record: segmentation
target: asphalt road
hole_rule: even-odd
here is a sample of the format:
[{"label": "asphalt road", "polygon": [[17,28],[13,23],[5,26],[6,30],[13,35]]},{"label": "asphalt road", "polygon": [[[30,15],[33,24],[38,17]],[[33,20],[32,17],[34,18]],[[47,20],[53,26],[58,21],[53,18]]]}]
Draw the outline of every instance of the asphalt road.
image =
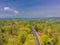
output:
[{"label": "asphalt road", "polygon": [[40,45],[40,43],[37,35],[35,30],[33,26],[31,24],[32,33],[36,41],[36,45]]}]

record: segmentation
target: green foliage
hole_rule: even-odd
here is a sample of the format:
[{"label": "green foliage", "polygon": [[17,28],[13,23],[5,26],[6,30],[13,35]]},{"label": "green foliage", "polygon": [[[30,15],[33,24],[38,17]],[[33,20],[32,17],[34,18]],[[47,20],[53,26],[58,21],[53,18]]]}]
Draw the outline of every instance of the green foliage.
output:
[{"label": "green foliage", "polygon": [[41,44],[44,45],[50,45],[55,44],[56,45],[60,45],[60,24],[53,23],[52,25],[52,23],[44,22],[39,22],[35,21],[29,22],[17,20],[6,20],[2,21],[1,19],[0,24],[0,45],[36,45],[36,39],[35,41],[33,34],[32,36],[32,31],[30,25],[31,24],[33,24],[37,33],[38,36]]},{"label": "green foliage", "polygon": [[24,44],[22,45],[36,45],[36,43],[32,34],[29,34],[27,37],[27,38]]},{"label": "green foliage", "polygon": [[48,35],[42,35],[40,39],[40,40],[42,44],[43,45],[51,45],[52,39],[53,38],[49,38]]}]

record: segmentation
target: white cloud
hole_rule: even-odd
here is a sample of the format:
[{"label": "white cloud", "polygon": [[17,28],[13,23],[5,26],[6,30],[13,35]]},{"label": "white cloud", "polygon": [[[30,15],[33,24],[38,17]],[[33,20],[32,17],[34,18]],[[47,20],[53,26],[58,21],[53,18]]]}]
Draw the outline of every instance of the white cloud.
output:
[{"label": "white cloud", "polygon": [[4,7],[3,9],[6,11],[10,11],[16,13],[14,14],[18,14],[20,12],[9,7]]},{"label": "white cloud", "polygon": [[14,13],[19,13],[19,11],[14,10]]},{"label": "white cloud", "polygon": [[8,7],[4,7],[4,10],[10,10],[10,8]]}]

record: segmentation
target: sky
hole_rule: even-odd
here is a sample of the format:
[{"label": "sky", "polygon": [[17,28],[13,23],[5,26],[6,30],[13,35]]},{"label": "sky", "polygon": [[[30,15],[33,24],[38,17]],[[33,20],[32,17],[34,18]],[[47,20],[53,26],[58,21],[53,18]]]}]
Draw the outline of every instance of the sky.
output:
[{"label": "sky", "polygon": [[0,0],[0,18],[34,18],[47,17],[60,17],[60,0]]}]

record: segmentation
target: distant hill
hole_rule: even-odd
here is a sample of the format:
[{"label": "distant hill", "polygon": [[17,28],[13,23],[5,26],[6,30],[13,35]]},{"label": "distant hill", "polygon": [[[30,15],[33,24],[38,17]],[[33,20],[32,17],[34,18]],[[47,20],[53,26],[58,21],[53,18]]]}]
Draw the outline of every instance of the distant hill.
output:
[{"label": "distant hill", "polygon": [[54,23],[60,23],[60,17],[43,17],[39,18],[0,18],[0,20],[18,20],[29,21],[38,21],[43,22]]}]

